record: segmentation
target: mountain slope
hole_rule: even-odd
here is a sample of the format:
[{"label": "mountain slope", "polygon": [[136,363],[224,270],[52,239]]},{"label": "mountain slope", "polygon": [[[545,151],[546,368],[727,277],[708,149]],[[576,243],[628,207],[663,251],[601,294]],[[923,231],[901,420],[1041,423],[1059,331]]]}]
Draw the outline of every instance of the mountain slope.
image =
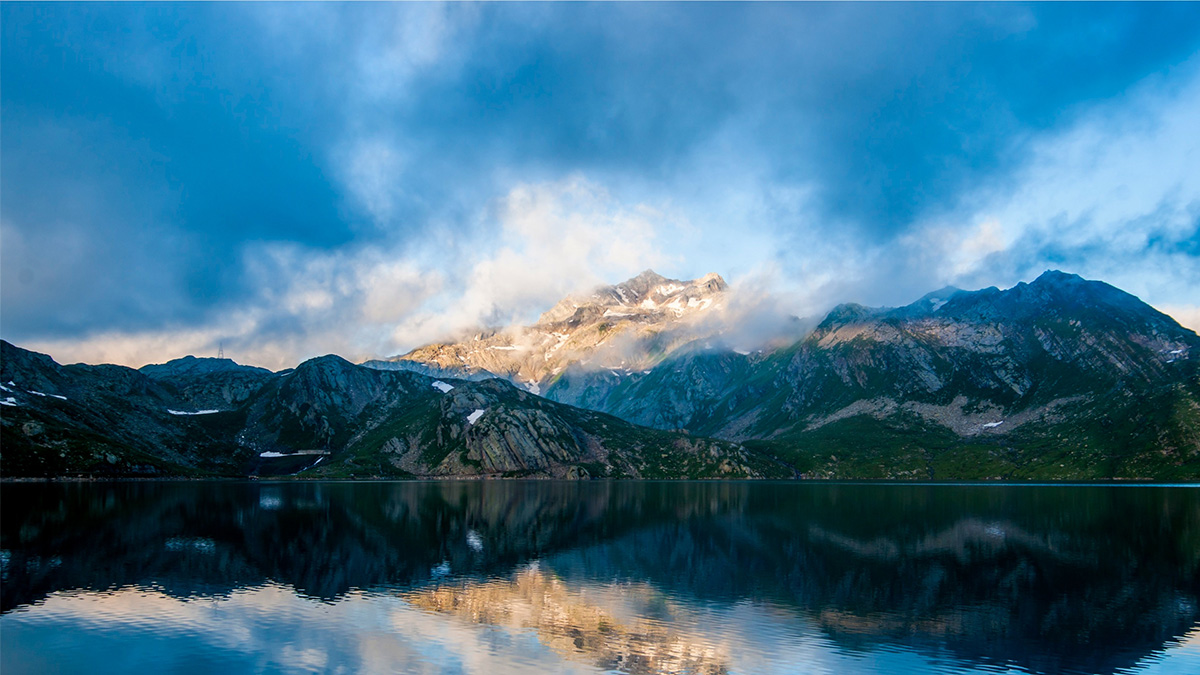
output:
[{"label": "mountain slope", "polygon": [[2,472],[4,476],[50,476],[86,473],[149,475],[234,472],[239,463],[229,431],[220,425],[229,415],[196,415],[187,398],[171,385],[153,379],[133,369],[111,365],[59,365],[46,355],[30,352],[0,340],[0,432],[2,436]]},{"label": "mountain slope", "polygon": [[[274,475],[298,473],[316,477],[503,476],[584,477],[746,477],[788,474],[786,467],[751,454],[736,444],[637,427],[613,417],[538,398],[499,380],[480,382],[434,380],[416,373],[382,371],[356,366],[336,356],[316,358],[282,374],[251,372],[243,368],[149,369],[158,379],[121,366],[60,366],[47,357],[2,342],[3,408],[0,423],[4,441],[0,467],[5,476],[112,475]],[[188,407],[224,384],[231,374],[254,379],[256,386],[213,410]]]}]

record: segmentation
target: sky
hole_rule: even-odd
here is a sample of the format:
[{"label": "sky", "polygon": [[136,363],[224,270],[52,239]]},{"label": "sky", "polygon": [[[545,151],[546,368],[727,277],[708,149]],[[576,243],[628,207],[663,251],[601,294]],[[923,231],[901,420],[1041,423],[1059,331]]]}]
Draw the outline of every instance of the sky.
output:
[{"label": "sky", "polygon": [[719,272],[736,288],[766,289],[795,316],[816,316],[842,301],[899,306],[947,284],[969,289],[1029,282],[1046,269],[1062,269],[1126,289],[1195,330],[1200,322],[1200,4],[816,4],[641,4],[3,3],[0,14],[0,337],[67,362],[154,363],[193,353],[279,369],[328,352],[356,360],[395,354],[478,327],[531,321],[568,293],[626,279],[647,268],[681,280]]}]

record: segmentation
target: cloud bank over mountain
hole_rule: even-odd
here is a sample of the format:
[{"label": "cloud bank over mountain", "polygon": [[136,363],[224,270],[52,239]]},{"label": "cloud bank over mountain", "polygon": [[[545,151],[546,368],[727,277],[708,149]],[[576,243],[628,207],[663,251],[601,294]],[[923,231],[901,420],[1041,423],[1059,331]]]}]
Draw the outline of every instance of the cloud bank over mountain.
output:
[{"label": "cloud bank over mountain", "polygon": [[527,322],[565,295],[629,277],[648,267],[678,279],[719,272],[736,287],[760,289],[793,315],[813,316],[844,300],[896,306],[942,285],[1006,287],[1053,267],[1108,281],[1196,326],[1200,278],[1200,140],[1188,124],[1200,104],[1200,9],[1193,5],[1076,6],[266,5],[75,6],[22,4],[3,6],[0,111],[0,328],[4,338],[71,360],[141,363],[224,348],[241,361],[279,367],[328,351],[356,358],[394,354],[475,326]]}]

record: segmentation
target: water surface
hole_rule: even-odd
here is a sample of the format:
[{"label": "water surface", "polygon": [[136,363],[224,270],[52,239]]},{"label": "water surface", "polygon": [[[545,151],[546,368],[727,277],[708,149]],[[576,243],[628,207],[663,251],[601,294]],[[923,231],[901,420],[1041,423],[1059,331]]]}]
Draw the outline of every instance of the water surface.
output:
[{"label": "water surface", "polygon": [[288,671],[350,672],[895,673],[899,672],[1200,673],[1200,489],[1187,487],[890,485],[799,483],[426,482],[422,483],[205,483],[5,484],[0,512],[0,669],[4,672],[243,672]]}]

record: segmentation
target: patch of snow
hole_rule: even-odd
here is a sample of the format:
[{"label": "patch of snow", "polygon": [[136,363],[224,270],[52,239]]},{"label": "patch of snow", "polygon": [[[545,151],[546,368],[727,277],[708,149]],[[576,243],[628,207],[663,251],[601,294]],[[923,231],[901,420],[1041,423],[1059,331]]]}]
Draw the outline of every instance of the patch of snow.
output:
[{"label": "patch of snow", "polygon": [[540,395],[540,386],[538,382],[532,380],[526,383],[526,387],[529,392],[535,395]]},{"label": "patch of snow", "polygon": [[1169,354],[1174,355],[1178,355],[1183,353],[1185,351],[1182,349],[1177,349],[1169,352]]},{"label": "patch of snow", "polygon": [[483,552],[483,542],[481,537],[475,530],[468,530],[466,536],[468,546],[475,552]]},{"label": "patch of snow", "polygon": [[687,308],[697,308],[702,311],[710,307],[712,303],[712,298],[690,298],[687,303]]},{"label": "patch of snow", "polygon": [[12,390],[7,387],[8,386],[0,385],[0,390],[11,393]]},{"label": "patch of snow", "polygon": [[43,397],[51,397],[55,398],[66,401],[68,399],[64,396],[51,394],[46,394],[41,392],[29,390],[28,393],[38,396]]},{"label": "patch of snow", "polygon": [[645,370],[641,372],[645,375],[647,375],[651,373],[651,370]]},{"label": "patch of snow", "polygon": [[1003,420],[1001,421],[985,423],[981,426],[984,428],[994,428],[999,426],[1003,424]]},{"label": "patch of snow", "polygon": [[16,399],[12,397],[7,397],[0,400],[0,405],[10,406],[14,406],[14,407],[18,406]]},{"label": "patch of snow", "polygon": [[571,336],[569,333],[552,333],[552,335],[557,338],[557,343],[549,349],[550,352],[558,351],[565,343]]},{"label": "patch of snow", "polygon": [[323,462],[324,456],[320,456],[313,464],[310,468],[314,467],[319,464],[320,464],[322,460]]},{"label": "patch of snow", "polygon": [[745,356],[749,356],[751,352],[738,349],[734,349],[733,351],[738,354]]},{"label": "patch of snow", "polygon": [[650,309],[652,310],[657,308],[657,304],[651,299],[646,299],[641,303],[640,307],[646,309]]},{"label": "patch of snow", "polygon": [[609,309],[604,312],[603,317],[626,317],[633,315],[629,313],[616,312],[610,309]]},{"label": "patch of snow", "polygon": [[439,380],[436,380],[430,385],[434,388],[439,390],[443,393],[447,393],[455,388],[453,386]]},{"label": "patch of snow", "polygon": [[684,289],[684,287],[676,284],[667,284],[656,287],[655,292],[661,295],[670,295]]},{"label": "patch of snow", "polygon": [[476,423],[481,416],[485,413],[485,409],[476,409],[467,416],[467,420],[468,424],[472,425]]},{"label": "patch of snow", "polygon": [[930,302],[932,306],[930,311],[936,312],[942,307],[947,304],[948,301],[934,298],[930,298]]},{"label": "patch of snow", "polygon": [[168,409],[167,412],[171,414],[180,416],[213,414],[221,412],[220,410],[214,409],[203,410],[191,412],[185,411],[179,411]]},{"label": "patch of snow", "polygon": [[259,456],[265,458],[275,458],[289,456],[288,454],[271,451],[266,452],[262,452]]},{"label": "patch of snow", "polygon": [[515,346],[498,346],[494,345],[488,347],[489,350],[510,351],[514,351],[519,348]]},{"label": "patch of snow", "polygon": [[622,304],[628,303],[628,299],[626,291],[623,287],[617,286],[616,290],[621,299]]}]

